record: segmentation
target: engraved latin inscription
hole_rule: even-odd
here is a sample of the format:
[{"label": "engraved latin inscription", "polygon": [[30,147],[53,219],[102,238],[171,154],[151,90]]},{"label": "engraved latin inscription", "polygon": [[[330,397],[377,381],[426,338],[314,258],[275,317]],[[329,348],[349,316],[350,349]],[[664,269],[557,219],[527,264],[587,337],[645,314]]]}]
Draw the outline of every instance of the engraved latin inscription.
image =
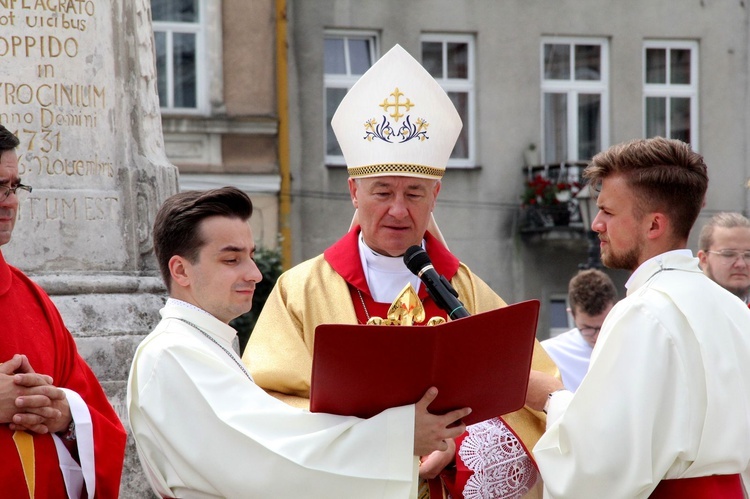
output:
[{"label": "engraved latin inscription", "polygon": [[97,24],[97,16],[103,5],[92,0],[0,0],[0,67],[17,68],[12,71],[0,72],[0,122],[18,136],[22,143],[19,153],[20,169],[25,181],[36,186],[79,187],[78,183],[50,183],[50,179],[92,177],[102,179],[114,179],[116,175],[109,147],[96,147],[114,139],[108,119],[114,103],[110,94],[111,79],[99,75],[112,75],[102,65],[110,63],[107,53],[103,54],[99,37],[107,30]]}]

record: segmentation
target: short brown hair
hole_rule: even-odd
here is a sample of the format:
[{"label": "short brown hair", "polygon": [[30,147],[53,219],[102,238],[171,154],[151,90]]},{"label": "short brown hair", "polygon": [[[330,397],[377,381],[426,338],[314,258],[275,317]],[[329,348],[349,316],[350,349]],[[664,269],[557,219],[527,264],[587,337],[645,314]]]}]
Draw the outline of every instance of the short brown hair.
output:
[{"label": "short brown hair", "polygon": [[723,212],[713,216],[706,225],[704,225],[700,233],[699,240],[699,250],[708,251],[713,244],[713,235],[715,227],[726,228],[745,228],[750,229],[750,220],[741,214],[736,212]]},{"label": "short brown hair", "polygon": [[613,175],[623,175],[635,194],[634,210],[637,217],[642,217],[646,212],[659,211],[667,215],[674,229],[674,236],[684,239],[688,238],[690,231],[703,206],[708,183],[707,169],[702,156],[692,150],[689,145],[678,140],[656,137],[649,139],[640,139],[613,146],[595,156],[583,174],[595,189],[599,188],[603,179]]},{"label": "short brown hair", "polygon": [[153,233],[154,249],[164,283],[169,291],[171,287],[171,276],[169,268],[169,259],[178,254],[193,263],[197,260],[200,251],[205,242],[199,229],[201,222],[208,217],[220,216],[248,221],[252,214],[252,202],[244,192],[234,187],[223,187],[206,191],[187,191],[176,194],[167,199],[160,208],[155,219]]},{"label": "short brown hair", "polygon": [[593,316],[601,314],[609,305],[613,305],[617,300],[618,296],[616,288],[611,278],[605,273],[596,269],[580,270],[569,282],[568,293],[569,304],[573,315],[577,312],[577,308],[582,312],[588,315]]}]

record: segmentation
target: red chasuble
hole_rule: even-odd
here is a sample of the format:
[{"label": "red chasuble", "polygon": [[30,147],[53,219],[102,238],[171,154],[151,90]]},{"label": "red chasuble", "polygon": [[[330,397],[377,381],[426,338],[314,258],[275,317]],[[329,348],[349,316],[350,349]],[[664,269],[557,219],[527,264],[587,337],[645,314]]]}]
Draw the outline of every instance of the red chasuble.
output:
[{"label": "red chasuble", "polygon": [[[0,362],[8,361],[15,354],[25,354],[35,372],[50,375],[56,386],[69,389],[79,394],[88,406],[92,418],[96,476],[96,498],[114,498],[118,496],[124,457],[126,434],[118,416],[109,402],[93,372],[79,355],[73,338],[66,328],[56,308],[44,291],[17,269],[8,265],[0,252],[0,312],[3,317],[0,332]],[[2,465],[0,469],[0,485],[3,497],[28,498],[32,489],[37,498],[63,498],[67,496],[52,435],[33,434],[33,454],[28,450],[21,451],[8,424],[0,424],[0,449],[2,453]],[[22,467],[21,455],[28,456],[32,454],[33,466]]]}]

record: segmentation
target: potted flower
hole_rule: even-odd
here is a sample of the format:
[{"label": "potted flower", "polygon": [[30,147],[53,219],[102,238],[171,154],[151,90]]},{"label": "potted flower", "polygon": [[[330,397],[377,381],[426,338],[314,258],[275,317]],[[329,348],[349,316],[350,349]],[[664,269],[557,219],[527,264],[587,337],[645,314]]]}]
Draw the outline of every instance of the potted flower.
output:
[{"label": "potted flower", "polygon": [[554,182],[539,173],[525,182],[524,191],[521,197],[524,210],[527,214],[526,220],[528,225],[552,226],[557,225],[567,225],[570,219],[569,202],[580,187],[579,183],[559,182]]}]

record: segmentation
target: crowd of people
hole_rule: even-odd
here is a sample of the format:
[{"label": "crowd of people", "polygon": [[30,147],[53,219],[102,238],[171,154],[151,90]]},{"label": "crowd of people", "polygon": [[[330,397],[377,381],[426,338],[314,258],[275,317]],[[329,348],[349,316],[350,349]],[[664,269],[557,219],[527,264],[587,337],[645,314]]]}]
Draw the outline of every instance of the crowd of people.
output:
[{"label": "crowd of people", "polygon": [[[471,413],[470,406],[435,415],[428,406],[439,396],[439,387],[426,387],[421,399],[368,418],[309,412],[315,330],[319,324],[366,324],[374,317],[386,317],[392,304],[406,291],[418,298],[426,319],[450,317],[402,259],[408,247],[422,246],[436,272],[450,282],[469,315],[504,307],[507,303],[448,248],[433,215],[446,165],[463,124],[449,97],[422,66],[398,45],[392,48],[351,88],[331,121],[347,164],[349,191],[354,212],[351,228],[323,253],[286,271],[276,282],[241,358],[233,348],[236,332],[228,323],[251,309],[255,285],[263,278],[254,260],[255,244],[249,221],[253,208],[249,196],[234,187],[176,193],[159,208],[153,228],[154,251],[169,296],[157,326],[136,349],[128,381],[127,406],[131,430],[148,483],[159,497],[234,497],[671,498],[743,498],[750,460],[750,221],[739,213],[717,213],[701,231],[697,259],[688,248],[688,237],[705,202],[709,174],[703,158],[683,142],[658,137],[621,143],[597,154],[583,172],[600,208],[590,227],[599,235],[602,261],[607,268],[630,271],[624,299],[605,270],[582,270],[569,281],[570,331],[534,345],[524,408],[467,426],[461,421]],[[0,306],[25,318],[4,324],[0,369],[0,441],[8,455],[0,475],[8,497],[117,497],[124,458],[126,432],[47,294],[19,270],[5,262],[0,251]],[[18,175],[17,138],[0,125],[0,246],[10,242],[23,185]],[[384,104],[398,94],[419,105],[419,114]]]}]

